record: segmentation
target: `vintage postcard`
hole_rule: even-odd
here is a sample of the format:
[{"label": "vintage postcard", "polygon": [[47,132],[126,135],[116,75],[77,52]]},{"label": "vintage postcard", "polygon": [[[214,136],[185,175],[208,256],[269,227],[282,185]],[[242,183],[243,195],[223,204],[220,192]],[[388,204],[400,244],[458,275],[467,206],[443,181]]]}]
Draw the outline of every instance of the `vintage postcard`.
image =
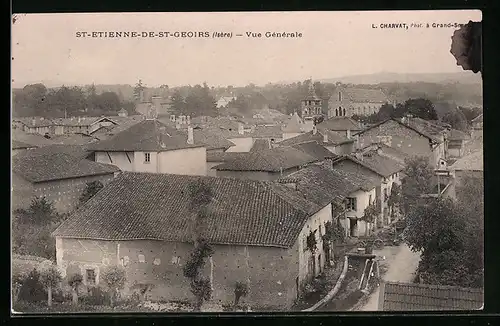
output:
[{"label": "vintage postcard", "polygon": [[12,16],[12,180],[11,189],[12,313],[132,312],[293,312],[476,310],[483,308],[483,110],[481,48],[481,10],[461,11],[268,12],[17,14]]}]

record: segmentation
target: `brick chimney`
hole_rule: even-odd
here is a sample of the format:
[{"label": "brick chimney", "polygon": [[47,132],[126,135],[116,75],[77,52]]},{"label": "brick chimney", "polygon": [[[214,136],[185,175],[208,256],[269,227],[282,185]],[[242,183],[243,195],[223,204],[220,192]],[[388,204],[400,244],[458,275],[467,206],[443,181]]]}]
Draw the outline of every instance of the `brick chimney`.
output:
[{"label": "brick chimney", "polygon": [[194,134],[193,127],[189,126],[188,128],[188,132],[187,143],[193,145],[194,143]]},{"label": "brick chimney", "polygon": [[323,135],[323,141],[324,143],[328,143],[328,136],[327,132],[324,132]]},{"label": "brick chimney", "polygon": [[348,130],[346,130],[346,137],[349,139],[351,139],[351,132],[348,128]]},{"label": "brick chimney", "polygon": [[313,135],[316,135],[317,133],[317,129],[316,125],[313,125],[312,131]]}]

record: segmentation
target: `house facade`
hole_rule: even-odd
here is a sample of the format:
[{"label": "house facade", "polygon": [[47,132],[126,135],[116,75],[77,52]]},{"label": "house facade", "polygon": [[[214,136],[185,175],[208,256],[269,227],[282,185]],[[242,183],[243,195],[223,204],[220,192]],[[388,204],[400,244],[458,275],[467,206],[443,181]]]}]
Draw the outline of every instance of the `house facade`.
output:
[{"label": "house facade", "polygon": [[446,144],[443,138],[432,136],[395,119],[389,119],[364,130],[356,134],[358,148],[362,148],[374,143],[381,143],[398,150],[411,156],[424,156],[428,158],[430,163],[434,168],[438,168],[439,160],[446,157]]},{"label": "house facade", "polygon": [[84,159],[78,159],[64,153],[54,154],[33,155],[27,152],[26,155],[20,154],[13,158],[12,183],[12,209],[27,209],[34,197],[44,197],[49,201],[53,203],[56,210],[60,213],[72,212],[79,203],[79,199],[86,187],[87,183],[98,181],[105,185],[111,181],[119,173],[119,169],[113,166],[101,164]]},{"label": "house facade", "polygon": [[380,89],[365,89],[350,87],[339,87],[330,98],[328,102],[328,118],[337,117],[350,117],[354,115],[361,116],[367,116],[378,112],[381,106],[389,101],[385,94]]},{"label": "house facade", "polygon": [[[64,278],[76,273],[83,275],[85,287],[99,286],[102,273],[109,266],[123,266],[127,275],[127,283],[122,294],[127,295],[141,288],[148,287],[147,300],[192,300],[189,280],[183,276],[183,268],[192,250],[186,218],[187,187],[195,178],[190,176],[131,173],[126,172],[96,195],[54,232],[56,240],[57,264],[64,272]],[[253,308],[270,309],[285,309],[291,307],[307,281],[324,269],[324,253],[320,233],[326,222],[331,221],[331,208],[321,207],[307,201],[294,190],[279,184],[206,177],[196,177],[202,179],[214,189],[214,204],[208,205],[212,223],[208,227],[209,240],[215,252],[205,263],[204,275],[209,278],[213,289],[212,303],[226,304],[234,302],[234,287],[237,281],[249,284],[250,293],[242,300]],[[304,248],[305,239],[310,233],[317,234],[317,250],[313,253]],[[124,229],[112,225],[132,222],[137,219],[142,220],[142,227]],[[128,184],[125,191],[117,195],[115,190]],[[84,227],[81,221],[89,219],[89,227]],[[100,207],[104,201],[109,209]],[[164,196],[165,191],[173,196]],[[179,207],[166,210],[165,207]]]},{"label": "house facade", "polygon": [[148,119],[134,125],[110,138],[91,145],[89,149],[93,151],[97,162],[115,165],[123,171],[138,172],[183,174],[192,175],[205,175],[207,170],[206,165],[206,144],[195,144],[193,128],[188,128],[187,134],[161,123],[155,119]]}]

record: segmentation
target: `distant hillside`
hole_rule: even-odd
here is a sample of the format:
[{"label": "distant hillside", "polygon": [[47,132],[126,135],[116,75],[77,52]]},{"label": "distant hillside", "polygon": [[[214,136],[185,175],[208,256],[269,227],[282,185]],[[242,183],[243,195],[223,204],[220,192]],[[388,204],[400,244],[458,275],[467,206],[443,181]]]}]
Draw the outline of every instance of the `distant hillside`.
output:
[{"label": "distant hillside", "polygon": [[351,84],[368,84],[391,83],[405,83],[416,82],[439,83],[443,84],[448,83],[477,84],[482,82],[481,74],[476,74],[464,71],[465,72],[449,73],[436,73],[408,74],[384,72],[374,74],[346,76],[337,78],[319,79],[318,81],[325,83],[334,83],[339,82]]}]

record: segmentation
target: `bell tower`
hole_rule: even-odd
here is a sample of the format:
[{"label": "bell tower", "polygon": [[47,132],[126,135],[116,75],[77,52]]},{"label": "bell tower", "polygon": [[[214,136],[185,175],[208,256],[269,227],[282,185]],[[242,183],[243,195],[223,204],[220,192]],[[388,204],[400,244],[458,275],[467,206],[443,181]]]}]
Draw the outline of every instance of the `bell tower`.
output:
[{"label": "bell tower", "polygon": [[301,101],[301,115],[302,119],[307,120],[313,120],[315,117],[323,115],[322,110],[322,98],[318,97],[315,91],[312,77],[310,80],[308,94],[305,99]]}]

